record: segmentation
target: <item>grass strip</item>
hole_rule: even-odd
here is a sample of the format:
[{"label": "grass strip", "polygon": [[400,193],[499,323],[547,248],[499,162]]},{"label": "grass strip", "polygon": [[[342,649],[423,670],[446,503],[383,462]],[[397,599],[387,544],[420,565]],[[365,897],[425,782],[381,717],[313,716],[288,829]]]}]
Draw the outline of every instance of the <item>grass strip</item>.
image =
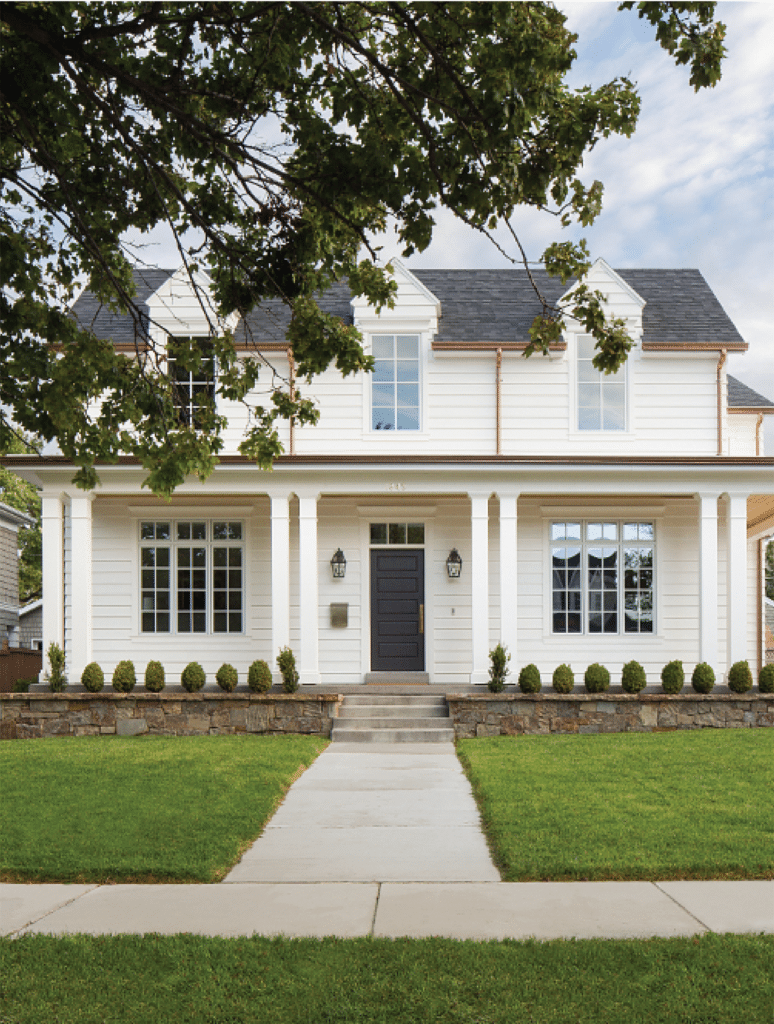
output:
[{"label": "grass strip", "polygon": [[663,733],[497,737],[459,741],[457,751],[476,795],[493,856],[505,881],[552,880],[761,879],[774,877],[774,806],[770,775],[774,760],[774,729],[710,730]]},{"label": "grass strip", "polygon": [[761,936],[707,935],[688,939],[614,940],[465,942],[442,939],[410,940],[350,940],[224,939],[193,936],[26,937],[0,941],[4,1024],[102,1024],[178,1022],[189,1024],[418,1024],[512,1024],[518,1020],[535,1024],[685,1024],[770,1024],[774,993],[771,971],[774,938]]},{"label": "grass strip", "polygon": [[0,773],[4,786],[0,803],[0,880],[46,882],[211,882],[220,880],[262,830],[292,782],[328,744],[322,737],[295,736],[97,737],[9,742],[0,745]]}]

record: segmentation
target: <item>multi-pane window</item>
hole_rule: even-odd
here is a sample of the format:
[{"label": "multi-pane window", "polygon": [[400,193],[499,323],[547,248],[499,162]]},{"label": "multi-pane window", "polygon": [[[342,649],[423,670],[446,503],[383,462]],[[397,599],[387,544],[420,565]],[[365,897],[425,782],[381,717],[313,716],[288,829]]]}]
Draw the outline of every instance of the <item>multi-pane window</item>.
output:
[{"label": "multi-pane window", "polygon": [[[215,373],[209,338],[170,338],[168,342],[167,362],[169,375],[173,389],[173,400],[181,424],[199,426],[203,413],[213,406],[215,390]],[[199,357],[197,364],[192,370],[182,364],[183,352],[187,356],[190,351],[198,353]],[[185,362],[190,363],[189,359],[185,357]]]},{"label": "multi-pane window", "polygon": [[410,523],[370,523],[370,545],[417,545],[424,544],[425,536],[424,524]]},{"label": "multi-pane window", "polygon": [[608,374],[602,373],[594,367],[592,360],[595,354],[595,339],[590,335],[579,335],[577,340],[578,410],[578,430],[626,430],[625,364],[614,373]]},{"label": "multi-pane window", "polygon": [[420,430],[419,367],[419,335],[374,335],[372,339],[374,366],[372,377],[372,430]]},{"label": "multi-pane window", "polygon": [[243,527],[242,522],[194,520],[171,522],[141,522],[140,527],[141,631],[151,633],[238,633],[243,631],[244,562]]},{"label": "multi-pane window", "polygon": [[578,521],[551,523],[552,595],[552,629],[554,633],[589,634],[654,633],[654,527],[652,522]]}]

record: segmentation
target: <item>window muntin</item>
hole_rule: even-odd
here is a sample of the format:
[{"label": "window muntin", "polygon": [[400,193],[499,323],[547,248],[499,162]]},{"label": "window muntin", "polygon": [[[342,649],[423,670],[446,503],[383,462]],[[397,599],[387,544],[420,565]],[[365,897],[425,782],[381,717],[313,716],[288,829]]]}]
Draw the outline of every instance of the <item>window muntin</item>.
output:
[{"label": "window muntin", "polygon": [[593,366],[592,360],[595,354],[595,339],[590,335],[578,335],[577,340],[578,410],[578,430],[602,430],[606,431],[626,429],[626,389],[625,364],[614,373],[608,374],[602,373]]},{"label": "window muntin", "polygon": [[653,522],[577,521],[551,523],[552,633],[583,634],[654,633],[655,534]]},{"label": "window muntin", "polygon": [[145,633],[239,633],[243,631],[244,567],[243,526],[242,522],[190,520],[174,522],[144,522],[140,523],[141,631]]},{"label": "window muntin", "polygon": [[[192,425],[199,428],[204,413],[213,408],[215,392],[215,369],[211,351],[210,339],[206,337],[198,337],[184,338],[170,337],[168,341],[167,364],[173,391],[173,401],[181,425]],[[185,369],[177,357],[190,348],[199,353],[199,364],[193,369]]]},{"label": "window muntin", "polygon": [[425,528],[423,523],[370,523],[370,544],[377,546],[411,545],[423,545],[425,541]]},{"label": "window muntin", "polygon": [[372,339],[374,366],[371,383],[372,409],[372,430],[420,430],[419,363],[419,335],[374,335]]}]

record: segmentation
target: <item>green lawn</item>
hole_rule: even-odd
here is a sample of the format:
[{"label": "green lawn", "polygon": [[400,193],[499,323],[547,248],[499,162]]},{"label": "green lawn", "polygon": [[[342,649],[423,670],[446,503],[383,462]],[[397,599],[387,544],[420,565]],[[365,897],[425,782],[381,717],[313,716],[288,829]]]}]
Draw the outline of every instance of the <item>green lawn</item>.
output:
[{"label": "green lawn", "polygon": [[774,799],[771,780],[774,763],[774,729],[710,730],[667,733],[500,737],[460,741],[457,750],[474,788],[493,855],[504,880],[774,878]]},{"label": "green lawn", "polygon": [[272,736],[145,737],[129,738],[105,737],[7,742],[0,744],[0,880],[41,882],[174,881],[211,882],[220,880],[260,832],[293,780],[328,744],[323,738],[303,736]]},{"label": "green lawn", "polygon": [[160,1024],[387,1024],[669,1024],[770,1024],[774,993],[771,971],[774,947],[772,937],[707,935],[700,938],[609,941],[461,943],[450,940],[344,940],[216,939],[191,936],[29,937],[0,941],[0,976],[3,980],[3,1008],[0,1020],[14,1024]]}]

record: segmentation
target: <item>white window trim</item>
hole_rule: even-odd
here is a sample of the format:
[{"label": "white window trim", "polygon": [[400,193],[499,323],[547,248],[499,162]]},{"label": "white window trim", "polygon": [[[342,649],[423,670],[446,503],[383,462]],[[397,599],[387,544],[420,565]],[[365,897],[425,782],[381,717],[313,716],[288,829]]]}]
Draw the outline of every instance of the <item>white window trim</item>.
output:
[{"label": "white window trim", "polygon": [[635,411],[633,403],[634,389],[632,381],[633,373],[632,367],[639,362],[641,351],[639,334],[630,331],[635,344],[630,351],[625,364],[624,384],[625,402],[625,430],[583,429],[578,428],[578,388],[579,384],[578,373],[578,337],[589,332],[581,331],[568,335],[567,360],[569,370],[568,435],[573,439],[604,439],[605,445],[612,444],[628,443],[637,436],[632,426],[635,421]]},{"label": "white window trim", "polygon": [[366,442],[389,447],[393,442],[403,445],[409,444],[412,440],[430,440],[428,420],[428,332],[406,324],[390,324],[364,332],[364,350],[368,355],[372,354],[372,336],[377,334],[392,335],[416,335],[419,339],[419,383],[420,405],[419,414],[420,426],[418,430],[392,430],[380,431],[372,429],[372,373],[362,373],[363,383],[363,404],[362,440]]},{"label": "white window trim", "polygon": [[[649,644],[661,644],[665,638],[660,621],[663,605],[661,551],[664,546],[662,538],[663,506],[658,508],[590,508],[586,506],[583,510],[570,506],[566,508],[545,506],[541,510],[543,517],[543,572],[544,590],[543,613],[543,645],[570,644],[577,643],[587,647],[602,643],[610,649],[629,646],[641,640]],[[625,522],[652,522],[654,526],[654,609],[655,627],[652,633],[627,633],[622,630],[616,633],[589,633],[586,626],[587,605],[583,605],[583,633],[553,633],[553,578],[551,524],[562,520],[567,521],[576,520],[580,522],[616,522],[619,526]],[[622,606],[619,610],[619,624],[622,620]],[[587,593],[584,576],[584,598]],[[619,582],[619,595],[624,594]],[[624,541],[620,540],[616,544],[622,545]]]}]

